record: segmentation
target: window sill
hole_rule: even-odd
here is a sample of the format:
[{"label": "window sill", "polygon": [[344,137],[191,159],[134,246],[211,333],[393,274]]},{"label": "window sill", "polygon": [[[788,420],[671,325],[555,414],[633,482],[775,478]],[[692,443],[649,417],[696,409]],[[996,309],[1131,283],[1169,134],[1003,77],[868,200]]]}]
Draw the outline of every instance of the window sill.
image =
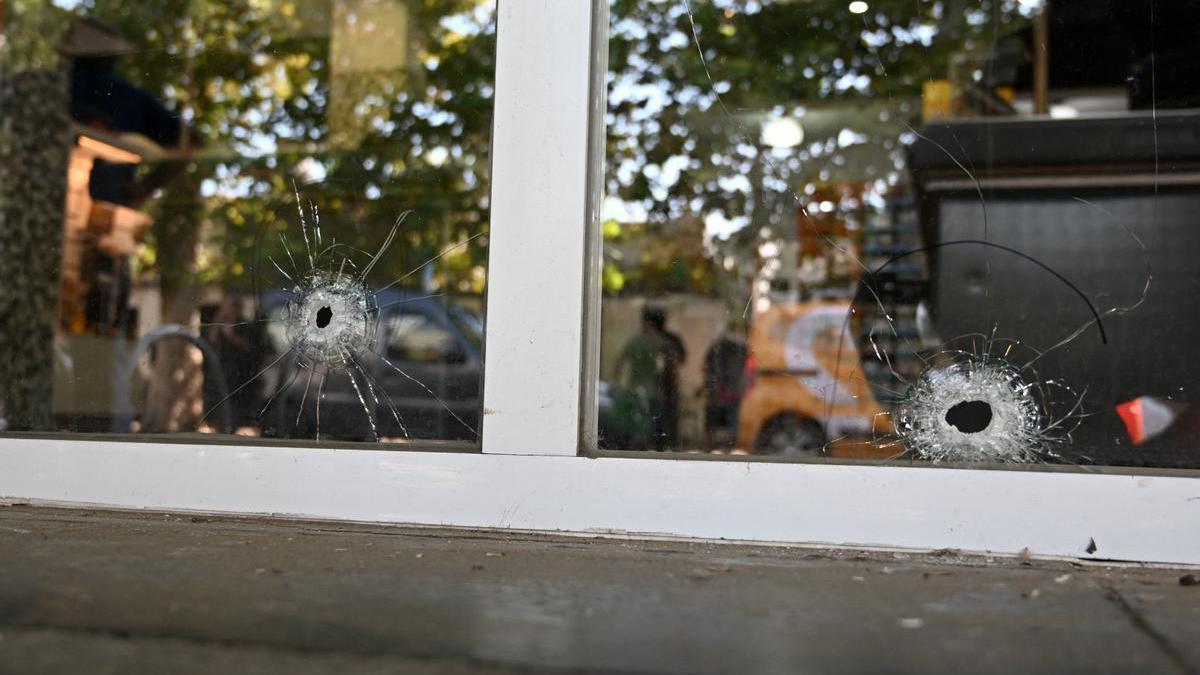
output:
[{"label": "window sill", "polygon": [[1036,555],[1200,565],[1200,540],[1190,535],[1200,517],[1200,479],[1179,475],[1151,476],[1031,471],[981,471],[972,469],[742,461],[665,461],[656,458],[495,455],[455,452],[394,452],[382,450],[34,439],[0,438],[0,496],[13,500],[113,507],[292,516],[353,521],[492,528],[616,536],[643,535],[781,543],[926,549],[952,548],[972,552],[1017,555],[1026,549]]}]

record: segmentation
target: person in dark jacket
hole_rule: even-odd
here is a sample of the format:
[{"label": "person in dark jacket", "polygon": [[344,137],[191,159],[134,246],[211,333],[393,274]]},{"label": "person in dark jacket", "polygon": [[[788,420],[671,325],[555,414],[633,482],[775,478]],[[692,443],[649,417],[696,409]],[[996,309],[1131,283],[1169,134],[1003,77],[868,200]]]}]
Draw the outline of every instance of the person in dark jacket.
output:
[{"label": "person in dark jacket", "polygon": [[679,370],[686,357],[686,352],[682,339],[676,334],[666,329],[666,313],[660,308],[649,308],[645,311],[644,318],[655,334],[659,336],[663,344],[662,362],[658,371],[659,409],[655,415],[655,448],[659,450],[675,450],[679,448],[680,395],[679,390]]}]

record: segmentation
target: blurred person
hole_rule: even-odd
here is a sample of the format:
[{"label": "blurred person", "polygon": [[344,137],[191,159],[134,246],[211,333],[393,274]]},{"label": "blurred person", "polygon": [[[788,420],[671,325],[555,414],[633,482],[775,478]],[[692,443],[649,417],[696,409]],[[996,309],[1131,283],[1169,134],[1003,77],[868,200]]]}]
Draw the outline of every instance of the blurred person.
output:
[{"label": "blurred person", "polygon": [[[658,429],[658,412],[661,408],[660,397],[660,380],[659,371],[665,358],[666,346],[664,339],[655,331],[653,323],[650,319],[650,308],[644,308],[641,315],[641,328],[639,332],[628,339],[617,357],[614,368],[615,379],[642,402],[648,415],[652,418],[651,429]],[[633,445],[641,449],[640,437]]]},{"label": "blurred person", "polygon": [[[239,296],[227,295],[222,300],[203,334],[203,339],[211,345],[219,360],[219,372],[226,382],[226,390],[232,392],[254,377],[262,357],[263,340],[258,328],[259,322],[246,320],[243,313],[243,302]],[[242,427],[252,423],[256,418],[255,399],[258,390],[254,387],[245,387],[231,395],[227,401],[234,427]],[[220,390],[205,377],[205,410],[211,409],[221,402]],[[216,374],[214,369],[207,372]]]},{"label": "blurred person", "polygon": [[649,319],[654,331],[662,338],[665,347],[664,358],[659,371],[659,381],[661,408],[661,414],[656,416],[658,423],[655,429],[655,447],[659,450],[675,450],[680,447],[679,434],[680,406],[679,381],[679,371],[686,357],[686,350],[680,337],[666,328],[666,312],[659,308],[655,308],[649,311]]},{"label": "blurred person", "polygon": [[705,355],[703,370],[703,384],[700,392],[705,400],[705,429],[706,449],[711,451],[717,447],[732,447],[737,427],[737,415],[742,394],[744,369],[748,351],[745,342],[738,333],[736,325],[731,321],[710,346]]},{"label": "blurred person", "polygon": [[657,450],[669,449],[678,445],[678,385],[677,370],[684,357],[683,341],[665,329],[665,314],[661,309],[648,307],[643,309],[641,316],[641,331],[627,341],[617,359],[615,369],[617,378],[645,402],[651,419],[651,444]]}]

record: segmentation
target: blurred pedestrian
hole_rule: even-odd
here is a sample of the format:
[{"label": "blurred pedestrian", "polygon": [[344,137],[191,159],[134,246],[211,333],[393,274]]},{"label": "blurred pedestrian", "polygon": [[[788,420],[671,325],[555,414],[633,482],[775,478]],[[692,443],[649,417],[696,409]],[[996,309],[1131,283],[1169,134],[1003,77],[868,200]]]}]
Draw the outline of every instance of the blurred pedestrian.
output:
[{"label": "blurred pedestrian", "polygon": [[[202,336],[213,348],[219,361],[219,372],[226,382],[226,391],[234,392],[223,404],[228,405],[235,428],[252,424],[256,417],[258,389],[250,386],[236,390],[254,377],[262,359],[262,336],[258,327],[261,323],[244,318],[242,299],[235,295],[228,295],[223,298]],[[211,409],[221,402],[219,388],[210,383],[207,376],[205,382],[205,409]],[[212,370],[208,370],[209,375],[215,374]]]},{"label": "blurred pedestrian", "polygon": [[676,450],[680,448],[679,431],[680,409],[679,372],[686,357],[686,352],[682,339],[676,334],[666,328],[666,312],[659,308],[647,309],[646,315],[653,330],[663,340],[663,355],[659,371],[660,408],[655,418],[657,423],[655,427],[655,448],[659,450]]},{"label": "blurred pedestrian", "polygon": [[701,392],[705,400],[705,436],[707,449],[711,451],[718,447],[732,447],[736,434],[738,420],[737,415],[742,393],[745,362],[748,352],[744,340],[738,335],[735,324],[731,323],[725,327],[706,352],[703,369],[704,377]]},{"label": "blurred pedestrian", "polygon": [[651,421],[651,445],[658,451],[678,448],[679,401],[678,370],[686,355],[681,338],[665,329],[665,312],[658,308],[647,307],[641,313],[641,331],[627,341],[618,357],[615,367],[617,378],[645,402]]}]

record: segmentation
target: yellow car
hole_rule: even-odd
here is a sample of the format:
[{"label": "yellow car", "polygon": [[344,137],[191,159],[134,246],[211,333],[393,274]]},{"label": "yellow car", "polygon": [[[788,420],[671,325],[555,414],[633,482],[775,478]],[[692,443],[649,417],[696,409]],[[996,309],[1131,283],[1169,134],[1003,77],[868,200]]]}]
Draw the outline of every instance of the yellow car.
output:
[{"label": "yellow car", "polygon": [[853,457],[889,457],[897,451],[873,440],[888,438],[892,431],[890,420],[872,393],[862,370],[859,354],[850,333],[848,301],[821,301],[775,306],[756,316],[749,334],[745,389],[739,410],[737,446],[748,453],[765,454]]}]

